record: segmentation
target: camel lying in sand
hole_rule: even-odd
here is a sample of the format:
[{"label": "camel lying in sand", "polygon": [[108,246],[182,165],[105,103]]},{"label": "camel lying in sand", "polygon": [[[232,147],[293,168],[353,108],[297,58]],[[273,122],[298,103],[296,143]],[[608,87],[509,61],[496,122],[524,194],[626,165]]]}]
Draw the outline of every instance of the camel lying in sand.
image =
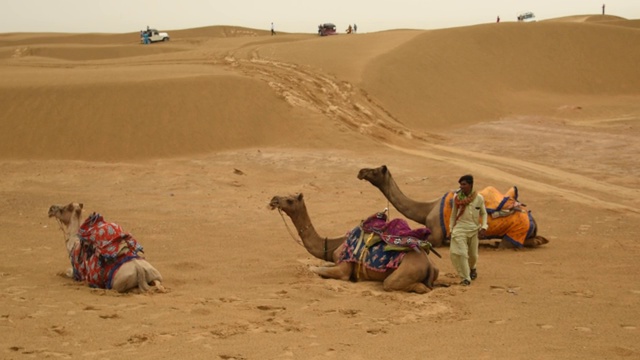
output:
[{"label": "camel lying in sand", "polygon": [[[83,207],[82,203],[71,203],[65,206],[53,205],[49,208],[48,216],[56,218],[64,234],[67,251],[71,260],[72,268],[68,269],[65,275],[77,281],[82,281],[93,287],[112,289],[122,293],[137,287],[140,291],[148,291],[154,286],[159,292],[165,292],[162,282],[162,275],[148,262],[143,257],[142,249],[129,234],[119,231],[121,228],[116,224],[104,222],[99,214],[94,214],[82,224],[80,220]],[[101,236],[112,238],[99,242],[95,239]],[[102,227],[96,231],[88,225],[94,226],[101,225],[108,227]],[[92,234],[85,238],[80,234]],[[101,253],[100,251],[103,247],[108,249]],[[112,236],[115,232],[116,237]]]},{"label": "camel lying in sand", "polygon": [[[444,197],[435,199],[428,202],[418,202],[407,197],[399,188],[385,164],[377,168],[364,168],[359,171],[358,178],[362,180],[366,180],[379,189],[393,206],[402,214],[407,218],[426,226],[431,230],[431,234],[428,240],[435,246],[441,246],[445,244],[447,228],[443,228],[443,224],[448,221],[448,217],[443,217],[445,204]],[[518,247],[522,245],[526,247],[537,247],[548,243],[549,241],[544,237],[537,235],[537,225],[531,216],[527,213],[530,223],[530,231],[526,232],[526,236],[523,234],[522,244],[511,241],[505,241],[506,233],[504,226],[497,226],[496,222],[492,228],[492,222],[500,221],[490,216],[488,217],[489,228],[487,232],[487,238],[496,238],[501,239],[499,247],[504,248]]]},{"label": "camel lying in sand", "polygon": [[282,211],[290,217],[302,241],[303,245],[311,255],[319,259],[335,263],[333,266],[310,267],[313,272],[325,278],[344,280],[365,280],[382,282],[385,291],[401,291],[414,292],[422,294],[430,291],[439,274],[438,268],[432,264],[424,250],[406,252],[396,269],[391,268],[384,271],[372,271],[358,262],[340,261],[346,247],[347,235],[334,238],[321,237],[314,228],[308,214],[302,193],[292,196],[274,196],[269,205],[271,209]]}]

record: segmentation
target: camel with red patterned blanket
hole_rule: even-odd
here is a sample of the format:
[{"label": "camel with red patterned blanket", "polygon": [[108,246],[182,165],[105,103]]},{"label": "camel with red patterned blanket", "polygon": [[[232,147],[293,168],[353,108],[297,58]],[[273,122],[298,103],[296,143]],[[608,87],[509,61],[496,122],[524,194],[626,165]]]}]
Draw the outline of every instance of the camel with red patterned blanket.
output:
[{"label": "camel with red patterned blanket", "polygon": [[[335,263],[331,266],[315,266],[310,268],[313,272],[325,278],[344,280],[378,281],[383,283],[384,291],[401,291],[421,293],[426,293],[431,291],[440,271],[430,260],[426,251],[420,248],[402,253],[393,266],[389,266],[382,270],[374,270],[363,264],[364,261],[362,257],[345,259],[347,253],[353,255],[354,251],[348,244],[348,235],[332,238],[321,237],[315,229],[309,217],[302,193],[291,196],[274,196],[270,202],[269,207],[283,212],[290,217],[304,246],[310,254],[319,259]],[[365,234],[363,229],[360,242]],[[353,230],[350,234],[354,233],[360,227]]]},{"label": "camel with red patterned blanket", "polygon": [[[426,202],[421,202],[410,199],[401,191],[385,164],[377,168],[362,168],[357,175],[360,180],[366,180],[379,189],[393,206],[407,218],[425,225],[432,231],[428,240],[435,246],[443,246],[447,237],[449,217],[447,215],[447,207],[453,192],[448,192],[442,197]],[[537,235],[537,224],[525,206],[519,203],[508,209],[503,202],[502,204],[493,209],[487,206],[487,210],[495,215],[488,217],[489,228],[487,232],[487,239],[500,239],[499,247],[503,248],[536,247],[549,243],[545,237]],[[495,198],[494,188],[489,187],[479,191],[485,198],[485,205],[489,199]],[[517,194],[514,199],[507,196],[505,203],[514,204],[517,199]]]},{"label": "camel with red patterned blanket", "polygon": [[126,233],[116,224],[105,222],[99,214],[92,214],[84,223],[80,222],[83,207],[82,203],[71,203],[65,206],[53,205],[49,208],[48,216],[56,218],[64,235],[66,247],[72,266],[64,275],[77,281],[81,281],[92,287],[110,289],[123,292],[136,288],[144,292],[149,291],[153,286],[157,291],[165,292],[162,282],[162,276],[145,258],[141,247],[130,234]]}]

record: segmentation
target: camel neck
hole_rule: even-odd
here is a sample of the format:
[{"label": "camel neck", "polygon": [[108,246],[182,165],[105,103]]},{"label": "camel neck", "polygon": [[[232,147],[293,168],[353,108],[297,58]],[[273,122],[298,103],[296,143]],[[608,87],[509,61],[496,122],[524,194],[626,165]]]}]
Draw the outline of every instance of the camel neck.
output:
[{"label": "camel neck", "polygon": [[330,239],[319,235],[313,225],[307,211],[306,207],[302,207],[301,210],[289,215],[300,237],[304,246],[310,254],[317,258],[327,261],[334,261],[333,254],[338,247],[347,239],[344,237]]},{"label": "camel neck", "polygon": [[65,234],[65,241],[67,249],[69,253],[73,250],[75,246],[79,241],[77,234],[80,226],[80,217],[72,217],[69,223],[63,231]]},{"label": "camel neck", "polygon": [[406,217],[416,222],[424,224],[427,217],[434,207],[438,204],[437,200],[429,202],[421,202],[415,201],[407,197],[401,190],[390,174],[386,179],[386,183],[379,187],[379,188],[392,205],[401,213]]}]

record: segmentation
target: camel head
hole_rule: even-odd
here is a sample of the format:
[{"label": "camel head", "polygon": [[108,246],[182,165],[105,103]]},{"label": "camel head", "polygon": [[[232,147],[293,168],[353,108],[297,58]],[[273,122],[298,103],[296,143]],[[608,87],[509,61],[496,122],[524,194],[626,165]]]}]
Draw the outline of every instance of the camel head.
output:
[{"label": "camel head", "polygon": [[294,213],[298,211],[298,209],[304,208],[303,193],[293,195],[285,196],[275,196],[270,200],[269,206],[272,210],[277,209],[283,211],[290,216]]},{"label": "camel head", "polygon": [[66,226],[68,227],[73,219],[79,220],[82,212],[83,207],[83,203],[71,203],[65,206],[57,205],[53,205],[49,208],[48,215],[50,217],[55,217]]},{"label": "camel head", "polygon": [[358,179],[362,180],[366,180],[375,186],[379,188],[385,184],[387,180],[391,175],[386,165],[383,165],[377,168],[364,168],[359,171],[358,175]]}]

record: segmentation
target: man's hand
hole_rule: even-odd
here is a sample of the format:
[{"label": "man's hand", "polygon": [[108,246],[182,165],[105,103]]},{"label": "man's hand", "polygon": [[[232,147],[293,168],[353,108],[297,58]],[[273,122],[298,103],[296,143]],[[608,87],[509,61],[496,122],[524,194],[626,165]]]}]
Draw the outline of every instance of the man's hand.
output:
[{"label": "man's hand", "polygon": [[486,237],[486,229],[480,229],[479,232],[479,238],[481,239],[485,239]]}]

